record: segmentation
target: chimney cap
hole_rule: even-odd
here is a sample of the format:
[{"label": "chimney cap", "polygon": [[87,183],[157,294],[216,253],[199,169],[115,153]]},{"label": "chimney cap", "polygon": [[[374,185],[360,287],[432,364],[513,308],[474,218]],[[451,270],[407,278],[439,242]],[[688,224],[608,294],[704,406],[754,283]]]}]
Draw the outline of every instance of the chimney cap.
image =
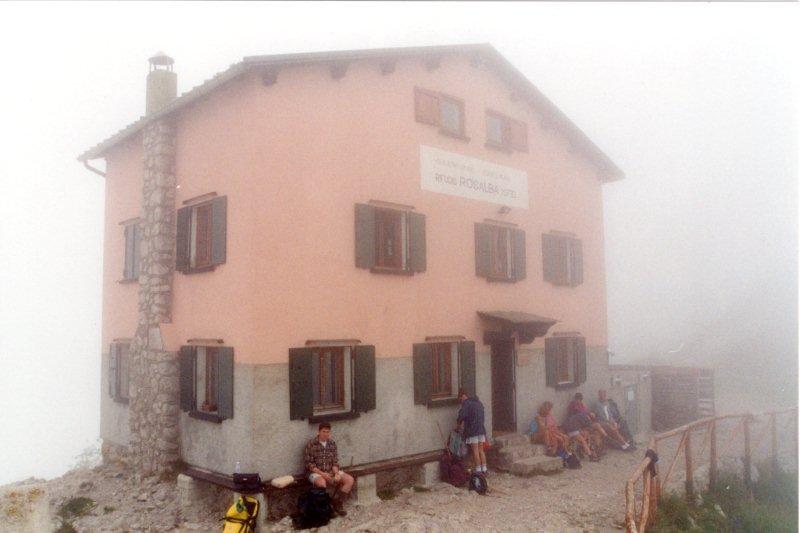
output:
[{"label": "chimney cap", "polygon": [[166,66],[170,66],[174,64],[174,60],[169,56],[163,52],[159,51],[153,56],[149,58],[149,63],[153,66],[161,65]]}]

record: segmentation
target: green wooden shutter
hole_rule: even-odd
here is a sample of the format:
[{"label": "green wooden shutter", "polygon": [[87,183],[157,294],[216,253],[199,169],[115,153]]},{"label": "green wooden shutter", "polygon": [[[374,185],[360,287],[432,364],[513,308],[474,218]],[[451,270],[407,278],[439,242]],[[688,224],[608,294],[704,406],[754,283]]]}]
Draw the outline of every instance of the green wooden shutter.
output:
[{"label": "green wooden shutter", "polygon": [[141,252],[141,240],[142,230],[139,222],[133,224],[133,230],[134,240],[132,266],[132,275],[133,279],[138,279],[140,274]]},{"label": "green wooden shutter", "polygon": [[513,278],[516,280],[523,280],[526,276],[526,242],[524,230],[518,229],[512,229],[512,243],[513,265]]},{"label": "green wooden shutter", "polygon": [[542,248],[543,270],[543,280],[549,282],[554,283],[556,279],[555,250],[555,236],[548,234],[542,234]]},{"label": "green wooden shutter", "polygon": [[352,410],[358,412],[366,412],[375,409],[376,403],[375,347],[371,345],[357,345],[354,349],[353,365],[354,385],[354,395],[352,405]]},{"label": "green wooden shutter", "polygon": [[557,360],[556,362],[558,347],[558,338],[549,337],[545,339],[545,354],[546,376],[546,386],[551,387],[556,387],[558,384],[557,369]]},{"label": "green wooden shutter", "polygon": [[585,382],[587,377],[586,356],[586,346],[584,337],[576,337],[571,339],[572,343],[572,351],[575,364],[575,384],[579,385]]},{"label": "green wooden shutter", "polygon": [[290,420],[296,420],[308,418],[313,415],[313,394],[312,371],[312,361],[313,351],[309,348],[295,348],[289,350],[289,383],[290,405]]},{"label": "green wooden shutter", "polygon": [[224,264],[226,261],[227,225],[227,196],[223,196],[213,198],[212,203],[212,232],[211,255],[211,263],[214,265]]},{"label": "green wooden shutter", "polygon": [[583,280],[583,266],[582,243],[579,239],[570,239],[571,252],[572,262],[570,274],[570,284],[574,286],[582,284]]},{"label": "green wooden shutter", "polygon": [[133,279],[133,265],[135,250],[135,244],[134,235],[135,227],[132,223],[124,226],[124,234],[125,244],[123,276],[125,280]]},{"label": "green wooden shutter", "polygon": [[489,277],[491,273],[491,229],[487,224],[475,223],[475,249],[476,275],[480,277]]},{"label": "green wooden shutter", "polygon": [[376,244],[375,225],[375,208],[367,204],[355,204],[355,245],[356,267],[361,268],[370,269],[375,266],[375,248]]},{"label": "green wooden shutter", "polygon": [[219,347],[217,353],[216,359],[217,391],[217,396],[218,416],[224,419],[230,419],[234,417],[234,350],[230,347]]},{"label": "green wooden shutter", "polygon": [[475,345],[474,341],[461,341],[459,344],[459,359],[460,381],[460,387],[467,391],[468,395],[472,396],[476,394],[476,362]]},{"label": "green wooden shutter", "polygon": [[407,212],[408,233],[409,239],[409,268],[415,272],[424,272],[426,269],[426,220],[425,215],[413,212]]},{"label": "green wooden shutter", "polygon": [[555,236],[554,255],[555,277],[554,282],[558,285],[569,285],[570,281],[569,272],[567,268],[568,259],[567,258],[569,243],[569,239],[561,236]]},{"label": "green wooden shutter", "polygon": [[414,403],[426,405],[431,401],[432,377],[432,358],[430,344],[413,344],[413,367],[414,389]]},{"label": "green wooden shutter", "polygon": [[181,346],[179,352],[179,377],[180,399],[180,406],[183,411],[191,411],[195,410],[195,357],[196,351],[194,347],[190,346]]},{"label": "green wooden shutter", "polygon": [[118,396],[117,383],[118,349],[118,345],[115,343],[111,343],[109,351],[109,370],[108,374],[109,386],[109,394],[111,398],[117,399]]},{"label": "green wooden shutter", "polygon": [[177,210],[176,235],[176,270],[181,271],[187,271],[190,267],[190,245],[191,207],[184,207]]}]

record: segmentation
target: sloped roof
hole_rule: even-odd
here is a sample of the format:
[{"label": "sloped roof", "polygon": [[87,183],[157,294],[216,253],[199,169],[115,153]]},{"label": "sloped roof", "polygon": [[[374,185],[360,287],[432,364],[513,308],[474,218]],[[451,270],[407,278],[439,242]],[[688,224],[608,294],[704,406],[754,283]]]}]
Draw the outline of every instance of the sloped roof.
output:
[{"label": "sloped roof", "polygon": [[602,179],[609,181],[622,179],[625,173],[598,147],[518,70],[489,43],[474,44],[353,50],[255,56],[249,56],[180,96],[152,115],[143,116],[105,140],[86,151],[77,158],[82,162],[102,157],[107,150],[143,129],[147,124],[162,117],[169,115],[217,89],[228,82],[251,70],[267,67],[295,66],[317,64],[336,64],[368,59],[393,59],[407,57],[435,58],[439,56],[455,53],[470,53],[486,63],[498,75],[513,86],[516,94],[544,115],[547,123],[556,128],[599,169]]}]

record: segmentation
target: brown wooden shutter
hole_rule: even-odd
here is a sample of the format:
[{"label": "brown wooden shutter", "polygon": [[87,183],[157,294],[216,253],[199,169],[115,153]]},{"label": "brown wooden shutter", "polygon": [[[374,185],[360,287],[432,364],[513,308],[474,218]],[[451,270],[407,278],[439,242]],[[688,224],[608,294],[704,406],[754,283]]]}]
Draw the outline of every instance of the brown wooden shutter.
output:
[{"label": "brown wooden shutter", "polygon": [[140,223],[138,221],[132,225],[134,229],[133,232],[134,237],[132,274],[133,279],[138,279],[140,274],[141,252],[141,241],[142,231]]},{"label": "brown wooden shutter", "polygon": [[225,419],[232,419],[234,416],[234,350],[230,347],[221,347],[217,348],[216,363],[217,389],[217,413],[220,418]]},{"label": "brown wooden shutter", "polygon": [[290,405],[290,420],[296,420],[308,418],[313,416],[313,407],[314,403],[313,398],[314,393],[312,380],[313,364],[313,351],[309,348],[295,348],[289,350],[289,383]]},{"label": "brown wooden shutter", "polygon": [[124,258],[123,279],[128,280],[133,278],[133,272],[134,268],[133,264],[135,251],[135,237],[134,233],[135,229],[135,224],[128,224],[124,226],[124,231],[125,247]]},{"label": "brown wooden shutter", "polygon": [[115,343],[111,343],[109,351],[109,364],[108,368],[109,392],[110,397],[114,399],[118,399],[117,378],[118,354],[119,354],[118,345]]},{"label": "brown wooden shutter", "polygon": [[570,275],[570,284],[576,286],[583,283],[583,266],[582,243],[579,239],[570,239],[569,243],[571,247],[572,259]]},{"label": "brown wooden shutter", "polygon": [[358,268],[370,269],[375,266],[376,245],[375,224],[375,208],[367,204],[355,204],[355,244],[356,266]]},{"label": "brown wooden shutter", "polygon": [[178,208],[176,219],[176,270],[184,272],[189,270],[190,266],[190,249],[191,207]]},{"label": "brown wooden shutter", "polygon": [[491,273],[491,241],[492,235],[490,225],[479,223],[475,223],[475,249],[476,275],[482,277],[490,277]]},{"label": "brown wooden shutter", "polygon": [[180,406],[183,411],[195,411],[195,359],[196,349],[192,346],[181,346],[179,352],[179,374],[180,396]]},{"label": "brown wooden shutter", "polygon": [[511,229],[512,233],[513,275],[513,280],[522,280],[526,278],[526,242],[524,230],[518,229]]},{"label": "brown wooden shutter", "polygon": [[376,401],[375,347],[371,345],[357,345],[354,349],[353,365],[354,385],[354,395],[352,405],[352,410],[358,412],[366,412],[375,409]]},{"label": "brown wooden shutter", "polygon": [[227,226],[227,196],[215,197],[212,201],[212,231],[211,254],[211,264],[215,265],[224,264],[226,260]]},{"label": "brown wooden shutter", "polygon": [[525,152],[528,152],[528,145],[527,124],[523,122],[509,119],[508,122],[508,128],[510,140],[510,147],[514,150]]},{"label": "brown wooden shutter", "polygon": [[432,364],[431,345],[424,343],[413,345],[413,368],[414,390],[414,403],[426,405],[431,401],[432,377]]},{"label": "brown wooden shutter", "polygon": [[579,385],[585,382],[587,377],[586,354],[586,346],[584,337],[575,337],[570,339],[572,343],[572,349],[575,366],[575,384]]},{"label": "brown wooden shutter", "polygon": [[551,337],[545,339],[545,350],[546,382],[546,386],[551,387],[557,387],[558,383],[557,368],[557,363],[558,339]]},{"label": "brown wooden shutter", "polygon": [[476,362],[475,345],[474,341],[461,341],[458,346],[459,354],[460,387],[466,391],[470,397],[476,395]]},{"label": "brown wooden shutter", "polygon": [[407,212],[407,217],[409,241],[409,268],[415,272],[424,272],[426,269],[426,219],[424,214],[413,212]]},{"label": "brown wooden shutter", "polygon": [[439,126],[440,122],[439,102],[436,94],[431,92],[420,89],[415,89],[415,117],[417,122]]}]

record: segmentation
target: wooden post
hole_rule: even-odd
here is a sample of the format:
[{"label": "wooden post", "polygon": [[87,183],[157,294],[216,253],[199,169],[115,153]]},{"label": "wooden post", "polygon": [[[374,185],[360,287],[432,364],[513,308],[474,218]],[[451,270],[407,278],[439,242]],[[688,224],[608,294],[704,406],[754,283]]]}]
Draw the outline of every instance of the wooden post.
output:
[{"label": "wooden post", "polygon": [[686,430],[685,443],[684,447],[685,459],[686,475],[685,488],[687,501],[693,504],[694,500],[693,467],[691,448],[691,428]]},{"label": "wooden post", "polygon": [[649,467],[644,471],[643,478],[642,509],[639,525],[638,533],[645,533],[646,527],[650,520],[650,511],[651,481],[650,470]]},{"label": "wooden post", "polygon": [[778,456],[777,452],[778,450],[777,435],[776,420],[776,416],[773,412],[770,416],[771,449],[771,464],[773,476],[777,475],[779,463],[778,462]]},{"label": "wooden post", "polygon": [[710,440],[710,449],[709,454],[710,454],[709,477],[709,491],[713,491],[716,487],[717,479],[717,462],[716,421],[712,420],[709,424]]},{"label": "wooden post", "polygon": [[[651,483],[652,483],[651,498],[652,500],[651,507],[653,511],[653,518],[658,507],[658,505],[660,498],[660,491],[661,489],[658,463],[654,464],[655,476],[653,476]],[[658,455],[658,445],[656,440],[651,438],[651,449]]]},{"label": "wooden post", "polygon": [[752,494],[751,463],[751,454],[750,431],[750,416],[746,414],[743,421],[744,435],[744,481],[748,494]]}]

